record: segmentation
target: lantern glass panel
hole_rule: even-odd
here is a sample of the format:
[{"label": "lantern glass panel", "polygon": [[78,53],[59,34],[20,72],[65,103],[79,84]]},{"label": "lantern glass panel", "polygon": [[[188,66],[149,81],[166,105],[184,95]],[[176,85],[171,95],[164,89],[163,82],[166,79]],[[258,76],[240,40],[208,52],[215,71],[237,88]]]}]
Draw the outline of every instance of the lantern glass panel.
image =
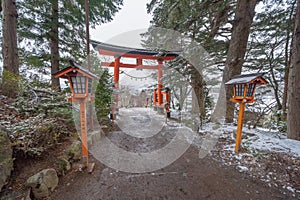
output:
[{"label": "lantern glass panel", "polygon": [[248,85],[247,92],[246,96],[249,97],[253,96],[253,93],[255,84],[253,83],[252,83]]},{"label": "lantern glass panel", "polygon": [[235,85],[236,89],[236,96],[244,96],[244,84],[239,84]]},{"label": "lantern glass panel", "polygon": [[92,79],[90,77],[88,80],[88,93],[91,93],[92,89]]},{"label": "lantern glass panel", "polygon": [[74,93],[77,94],[85,94],[86,85],[85,80],[87,79],[83,76],[77,76],[75,77],[71,77],[72,85],[74,89]]}]

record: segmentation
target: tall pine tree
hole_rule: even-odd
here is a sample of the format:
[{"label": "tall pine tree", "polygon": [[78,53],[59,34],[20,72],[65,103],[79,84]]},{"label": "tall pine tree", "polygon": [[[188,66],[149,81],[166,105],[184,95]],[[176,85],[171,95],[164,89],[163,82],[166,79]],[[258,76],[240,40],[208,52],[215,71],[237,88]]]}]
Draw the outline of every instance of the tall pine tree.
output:
[{"label": "tall pine tree", "polygon": [[[228,50],[225,66],[223,74],[223,79],[222,84],[230,80],[233,76],[238,75],[241,73],[244,62],[244,59],[247,49],[248,38],[250,34],[250,30],[255,13],[255,7],[259,0],[247,0],[249,1],[242,0],[238,0],[235,11],[235,16],[234,20],[232,33]],[[225,118],[226,122],[233,122],[234,114],[234,103],[231,102],[230,99],[233,95],[233,86],[225,86],[226,96],[225,95],[226,101],[226,113]]]},{"label": "tall pine tree", "polygon": [[[45,71],[45,67],[50,68],[52,73],[57,71],[60,65],[66,64],[70,57],[78,62],[82,62],[87,57],[86,53],[85,34],[85,12],[84,1],[78,0],[68,0],[64,1],[58,0],[25,0],[27,1],[21,0],[19,8],[20,12],[19,31],[19,38],[22,50],[20,56],[22,64],[26,65],[26,67],[40,67],[41,71]],[[124,0],[89,0],[89,19],[91,27],[110,21],[114,15],[120,8]],[[58,88],[59,84],[58,80],[52,79],[52,84],[53,88]]]},{"label": "tall pine tree", "polygon": [[1,0],[1,8],[3,13],[2,16],[2,52],[3,62],[2,85],[2,92],[6,95],[12,97],[16,97],[18,90],[18,86],[19,64],[18,56],[17,39],[17,17],[18,17],[16,5],[16,0]]}]

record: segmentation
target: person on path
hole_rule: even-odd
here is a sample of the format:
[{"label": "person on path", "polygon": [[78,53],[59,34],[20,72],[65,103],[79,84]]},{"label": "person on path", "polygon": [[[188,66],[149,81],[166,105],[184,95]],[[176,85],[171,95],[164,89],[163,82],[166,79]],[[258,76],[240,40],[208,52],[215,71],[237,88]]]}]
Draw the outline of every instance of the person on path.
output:
[{"label": "person on path", "polygon": [[167,119],[169,118],[170,114],[170,107],[169,103],[167,103],[164,105],[165,113],[165,123],[167,123]]}]

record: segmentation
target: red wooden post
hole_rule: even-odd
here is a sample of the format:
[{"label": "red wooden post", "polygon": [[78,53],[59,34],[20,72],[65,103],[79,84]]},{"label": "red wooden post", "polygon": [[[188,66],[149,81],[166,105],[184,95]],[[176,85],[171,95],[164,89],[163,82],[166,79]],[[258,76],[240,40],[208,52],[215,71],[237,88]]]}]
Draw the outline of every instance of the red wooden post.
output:
[{"label": "red wooden post", "polygon": [[80,103],[80,117],[81,131],[82,149],[82,155],[86,160],[86,166],[88,166],[88,148],[87,137],[86,120],[86,106],[85,99],[82,99]]},{"label": "red wooden post", "polygon": [[143,67],[142,60],[143,59],[139,58],[137,60],[137,66],[138,68]]},{"label": "red wooden post", "polygon": [[[119,81],[120,65],[120,57],[119,55],[115,55],[114,70],[114,87],[117,92],[119,88]],[[116,94],[116,105],[115,103],[116,108],[118,108],[119,94]]]},{"label": "red wooden post", "polygon": [[242,137],[242,132],[244,116],[245,102],[241,102],[240,105],[238,119],[238,125],[236,135],[236,141],[235,152],[238,153],[240,148]]},{"label": "red wooden post", "polygon": [[170,104],[170,93],[168,89],[166,91],[166,102]]},{"label": "red wooden post", "polygon": [[114,82],[115,84],[119,82],[119,72],[120,60],[120,56],[118,55],[115,56],[114,69]]},{"label": "red wooden post", "polygon": [[157,91],[158,90],[154,89],[153,98],[153,102],[155,108],[157,104],[156,99]]},{"label": "red wooden post", "polygon": [[161,106],[163,101],[162,96],[161,89],[162,91],[162,80],[161,82],[162,74],[162,68],[163,62],[162,64],[163,60],[162,59],[158,59],[158,87],[157,91],[158,99],[158,105]]}]

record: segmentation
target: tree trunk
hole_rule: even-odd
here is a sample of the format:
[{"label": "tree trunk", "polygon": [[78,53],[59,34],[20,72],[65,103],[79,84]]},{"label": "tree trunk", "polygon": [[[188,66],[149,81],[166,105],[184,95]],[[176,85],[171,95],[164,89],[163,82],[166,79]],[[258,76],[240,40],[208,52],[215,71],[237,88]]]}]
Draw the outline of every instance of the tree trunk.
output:
[{"label": "tree trunk", "polygon": [[[274,95],[276,102],[277,106],[277,110],[281,110],[282,108],[282,104],[280,100],[279,89],[278,81],[276,79],[274,71],[274,67],[275,67],[272,62],[273,61],[270,61],[269,66],[270,66],[270,70],[272,81],[272,83],[271,84],[274,90]],[[279,119],[280,121],[280,117],[279,115]],[[272,50],[273,52],[273,49]]]},{"label": "tree trunk", "polygon": [[[255,7],[258,1],[256,0],[238,0],[236,9],[235,13],[235,17],[233,26],[233,30],[229,47],[227,57],[223,74],[223,83],[229,81],[232,77],[241,73],[247,46],[248,39],[253,18],[255,14]],[[234,116],[234,103],[231,102],[230,99],[233,95],[233,86],[225,85],[226,97],[226,114],[225,119],[227,123],[232,123]]]},{"label": "tree trunk", "polygon": [[286,112],[287,108],[287,104],[288,88],[288,82],[289,72],[290,60],[289,60],[287,65],[285,67],[284,82],[284,86],[282,102],[282,120],[285,121],[287,120],[287,114]]},{"label": "tree trunk", "polygon": [[15,97],[18,92],[18,85],[19,65],[18,60],[17,37],[17,19],[18,13],[17,15],[16,0],[2,0],[3,17],[2,26],[3,35],[2,42],[3,66],[2,82],[3,94],[11,97]]},{"label": "tree trunk", "polygon": [[[59,23],[58,18],[59,20],[58,4],[58,0],[52,0],[52,15],[51,19],[52,25],[50,33],[50,38],[51,58],[51,74],[52,74],[56,73],[59,69],[59,42],[58,37],[59,39],[58,33]],[[56,90],[60,90],[60,83],[58,78],[54,78],[53,74],[51,77],[51,84],[52,88]]]},{"label": "tree trunk", "polygon": [[295,25],[293,43],[292,56],[290,70],[289,75],[288,98],[288,119],[287,123],[288,133],[287,132],[288,138],[293,139],[300,140],[300,105],[300,50],[300,0],[298,0],[297,3],[297,9],[295,21]]},{"label": "tree trunk", "polygon": [[[286,31],[287,37],[285,47],[285,67],[284,82],[284,86],[282,102],[282,119],[283,121],[287,121],[287,105],[288,87],[289,69],[291,62],[291,61],[293,38],[291,40],[290,34],[291,32],[288,28]],[[293,2],[291,12],[290,10],[289,17],[289,21],[292,21],[294,15],[293,15],[296,2]]]}]

